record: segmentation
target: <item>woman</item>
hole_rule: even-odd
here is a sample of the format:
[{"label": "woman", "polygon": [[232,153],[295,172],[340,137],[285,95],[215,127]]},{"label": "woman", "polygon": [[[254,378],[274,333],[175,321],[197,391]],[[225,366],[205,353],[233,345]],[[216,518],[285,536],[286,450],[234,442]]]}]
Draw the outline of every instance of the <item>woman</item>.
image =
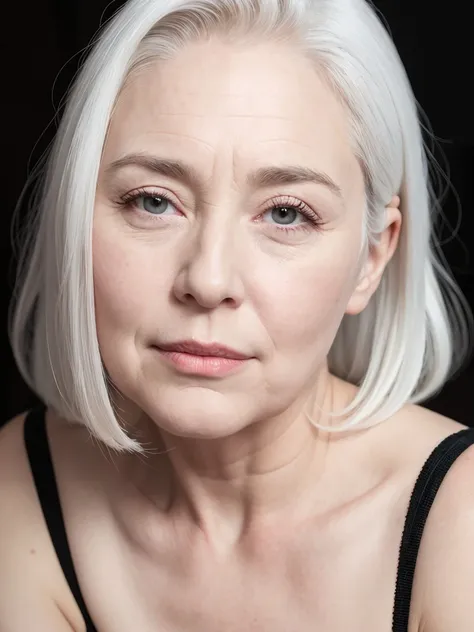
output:
[{"label": "woman", "polygon": [[132,0],[106,25],[75,83],[49,160],[29,258],[22,274],[12,322],[12,343],[21,372],[46,406],[14,418],[2,431],[0,449],[3,512],[0,524],[0,619],[2,632],[259,631],[465,632],[474,629],[474,559],[465,553],[474,543],[474,433],[461,424],[418,406],[450,378],[467,343],[469,318],[458,289],[435,255],[427,166],[414,98],[396,50],[372,9],[364,0]]}]

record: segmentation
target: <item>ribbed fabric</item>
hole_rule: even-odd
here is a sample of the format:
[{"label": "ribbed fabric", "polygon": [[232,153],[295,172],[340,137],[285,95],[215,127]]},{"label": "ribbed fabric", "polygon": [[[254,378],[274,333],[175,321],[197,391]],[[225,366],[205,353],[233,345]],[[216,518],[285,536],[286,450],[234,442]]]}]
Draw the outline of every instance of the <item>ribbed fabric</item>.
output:
[{"label": "ribbed fabric", "polygon": [[[417,479],[411,496],[404,526],[399,555],[393,613],[392,632],[408,632],[410,605],[417,558],[423,532],[429,513],[442,482],[454,462],[474,441],[474,429],[465,429],[453,434],[442,441],[433,451],[426,461]],[[97,632],[82,595],[74,568],[63,517],[45,424],[45,410],[42,406],[29,412],[25,420],[24,429],[25,446],[38,496],[46,522],[59,562],[86,624],[86,632]]]},{"label": "ribbed fabric", "polygon": [[416,563],[423,532],[429,513],[441,484],[449,470],[458,457],[474,442],[474,429],[464,429],[444,439],[434,450],[425,463],[414,486],[406,518],[400,549],[393,617],[392,632],[408,632],[410,606]]}]

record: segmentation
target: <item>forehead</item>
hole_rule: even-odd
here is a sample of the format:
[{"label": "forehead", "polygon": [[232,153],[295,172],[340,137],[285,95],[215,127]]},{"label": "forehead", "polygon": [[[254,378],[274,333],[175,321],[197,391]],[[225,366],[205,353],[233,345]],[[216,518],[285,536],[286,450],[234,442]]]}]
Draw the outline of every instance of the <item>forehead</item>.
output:
[{"label": "forehead", "polygon": [[118,102],[111,122],[104,159],[112,161],[132,151],[148,151],[178,158],[189,152],[199,161],[203,169],[216,158],[232,157],[234,165],[263,162],[268,165],[269,156],[276,162],[303,161],[309,166],[323,169],[335,178],[342,180],[358,169],[351,146],[346,112],[342,105],[316,71],[314,65],[297,50],[282,44],[264,44],[248,46],[230,45],[215,40],[191,45],[170,60],[159,61],[137,73],[128,83]]}]

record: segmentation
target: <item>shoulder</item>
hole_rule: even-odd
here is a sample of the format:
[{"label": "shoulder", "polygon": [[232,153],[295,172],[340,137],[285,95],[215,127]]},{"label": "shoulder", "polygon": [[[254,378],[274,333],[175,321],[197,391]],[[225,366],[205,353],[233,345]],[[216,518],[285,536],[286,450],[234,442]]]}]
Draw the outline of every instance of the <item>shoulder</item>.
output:
[{"label": "shoulder", "polygon": [[434,449],[447,437],[467,428],[465,425],[443,415],[418,405],[410,404],[402,407],[399,411],[386,421],[372,428],[368,438],[368,445],[371,451],[379,454],[381,459],[385,463],[390,462],[394,470],[406,474],[407,482],[411,481],[411,477],[418,471]]},{"label": "shoulder", "polygon": [[[422,538],[416,565],[412,601],[416,608],[420,623],[419,632],[467,632],[474,629],[474,606],[471,598],[474,593],[474,445],[471,444],[459,455],[449,469],[442,482],[428,516]],[[423,462],[444,439],[467,428],[455,421],[419,407],[411,407],[410,417],[420,425],[415,432],[415,442],[422,446],[427,440]]]},{"label": "shoulder", "polygon": [[45,523],[32,478],[23,438],[25,412],[7,422],[0,430],[0,507],[7,509],[0,512],[0,557],[2,561],[0,568],[0,626],[2,630],[42,629],[42,618],[47,622],[50,630],[60,630],[71,629],[62,613],[61,602],[68,598],[63,595],[60,581],[61,571]]}]

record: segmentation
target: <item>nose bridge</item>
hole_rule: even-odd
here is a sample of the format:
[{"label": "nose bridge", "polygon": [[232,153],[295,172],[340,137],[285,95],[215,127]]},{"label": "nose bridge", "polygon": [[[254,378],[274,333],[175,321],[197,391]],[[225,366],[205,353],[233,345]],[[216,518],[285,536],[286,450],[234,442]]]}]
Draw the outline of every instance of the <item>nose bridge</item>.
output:
[{"label": "nose bridge", "polygon": [[237,250],[237,228],[231,218],[218,209],[214,209],[201,219],[191,239],[190,248],[185,267],[182,271],[183,276],[181,294],[193,297],[197,302],[206,307],[212,307],[226,300],[238,304],[242,299],[242,284],[240,274],[240,263]]},{"label": "nose bridge", "polygon": [[197,232],[195,248],[196,256],[195,260],[197,265],[208,267],[218,273],[228,272],[232,266],[232,260],[235,249],[235,227],[229,217],[225,217],[225,213],[219,213],[218,209],[214,209],[201,223]]}]

